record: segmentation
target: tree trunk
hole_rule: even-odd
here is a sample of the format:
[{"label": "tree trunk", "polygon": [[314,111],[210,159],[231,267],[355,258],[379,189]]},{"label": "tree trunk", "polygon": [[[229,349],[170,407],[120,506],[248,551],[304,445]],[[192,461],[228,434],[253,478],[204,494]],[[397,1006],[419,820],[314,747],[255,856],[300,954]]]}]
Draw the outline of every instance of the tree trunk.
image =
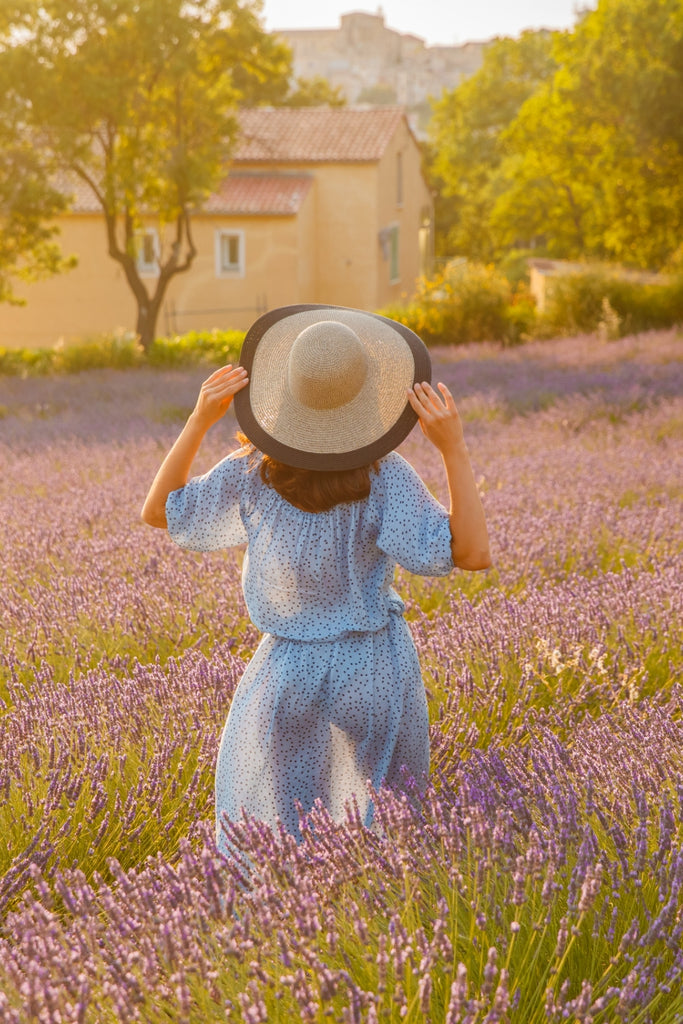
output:
[{"label": "tree trunk", "polygon": [[163,291],[161,295],[155,295],[153,300],[142,301],[138,300],[138,308],[136,330],[140,344],[146,354],[156,338],[156,327],[161,304],[161,300],[163,297]]},{"label": "tree trunk", "polygon": [[[156,336],[156,328],[159,312],[170,281],[177,274],[183,273],[190,269],[197,252],[192,235],[190,216],[184,208],[176,220],[176,237],[171,247],[171,253],[166,263],[160,265],[156,288],[150,298],[141,282],[134,263],[129,260],[127,277],[136,297],[138,311],[136,331],[144,351],[148,351]],[[187,250],[181,263],[179,255],[184,239]]]},{"label": "tree trunk", "polygon": [[[106,206],[104,199],[100,197],[107,227],[109,255],[120,264],[137,303],[137,315],[136,332],[143,350],[147,353],[155,338],[157,322],[163,299],[170,281],[176,274],[185,272],[190,268],[197,253],[192,234],[190,218],[186,209],[182,210],[176,221],[176,236],[171,248],[171,254],[165,263],[159,262],[159,275],[152,297],[148,292],[142,280],[131,251],[134,247],[134,224],[132,216],[127,206],[124,213],[125,247],[120,247],[117,238],[117,211]],[[178,256],[185,241],[186,251],[181,263]]]}]

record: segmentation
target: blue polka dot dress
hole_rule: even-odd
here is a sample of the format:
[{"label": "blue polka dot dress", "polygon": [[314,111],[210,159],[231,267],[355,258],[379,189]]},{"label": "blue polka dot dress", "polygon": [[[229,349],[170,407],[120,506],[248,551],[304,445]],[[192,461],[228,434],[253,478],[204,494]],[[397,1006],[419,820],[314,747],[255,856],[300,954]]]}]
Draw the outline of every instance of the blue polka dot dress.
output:
[{"label": "blue polka dot dress", "polygon": [[313,514],[294,507],[263,481],[247,454],[241,449],[167,497],[167,529],[175,542],[188,549],[206,551],[247,543],[242,582],[250,618],[264,635],[235,692],[220,744],[214,781],[218,848],[228,851],[220,820],[239,818],[243,810],[275,827],[278,818],[293,835],[299,836],[297,800],[307,812],[319,798],[337,821],[344,818],[346,803],[354,794],[367,825],[373,814],[366,783],[399,785],[403,767],[421,783],[429,769],[428,712],[417,654],[403,615],[404,605],[392,586],[396,562],[417,575],[445,575],[453,569],[449,516],[407,462],[394,451],[379,461],[379,472],[371,472],[371,494],[365,499]]}]

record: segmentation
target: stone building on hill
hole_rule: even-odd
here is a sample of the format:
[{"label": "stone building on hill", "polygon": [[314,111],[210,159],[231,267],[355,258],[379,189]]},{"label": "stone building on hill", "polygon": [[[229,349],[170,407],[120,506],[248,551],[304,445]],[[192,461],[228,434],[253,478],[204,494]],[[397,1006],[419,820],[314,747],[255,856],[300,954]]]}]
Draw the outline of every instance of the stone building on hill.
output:
[{"label": "stone building on hill", "polygon": [[402,34],[387,27],[380,10],[377,14],[354,12],[343,15],[338,29],[281,29],[275,33],[287,41],[293,50],[295,76],[309,78],[320,76],[341,89],[349,103],[371,102],[383,94],[389,101],[410,109],[425,103],[429,96],[439,97],[443,89],[452,89],[481,66],[485,42],[474,42],[449,46],[427,46],[424,40],[414,35]]}]

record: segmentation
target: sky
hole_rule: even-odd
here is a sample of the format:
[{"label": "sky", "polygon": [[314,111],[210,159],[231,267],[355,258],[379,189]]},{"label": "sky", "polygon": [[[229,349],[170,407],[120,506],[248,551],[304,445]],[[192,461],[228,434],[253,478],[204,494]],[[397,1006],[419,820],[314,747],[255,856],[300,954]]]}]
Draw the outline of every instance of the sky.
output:
[{"label": "sky", "polygon": [[[381,7],[387,27],[403,33],[411,33],[424,39],[429,45],[440,44],[449,45],[490,38],[496,35],[516,36],[526,28],[569,28],[575,23],[577,8],[596,7],[596,0],[383,0]],[[351,0],[263,0],[263,13],[267,29],[302,28],[337,28],[341,14],[356,10],[378,13],[377,1],[355,4]]]}]

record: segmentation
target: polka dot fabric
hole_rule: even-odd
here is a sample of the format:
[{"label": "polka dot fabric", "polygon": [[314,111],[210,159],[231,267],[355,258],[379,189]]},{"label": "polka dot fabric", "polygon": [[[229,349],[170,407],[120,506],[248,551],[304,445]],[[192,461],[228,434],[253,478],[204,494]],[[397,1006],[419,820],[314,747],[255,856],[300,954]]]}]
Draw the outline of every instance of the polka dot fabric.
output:
[{"label": "polka dot fabric", "polygon": [[297,800],[308,811],[319,797],[337,820],[344,816],[344,803],[354,794],[368,825],[373,814],[365,783],[398,785],[402,765],[418,780],[429,770],[427,706],[417,655],[402,613],[405,607],[392,586],[396,563],[419,575],[445,575],[453,569],[448,515],[402,456],[392,452],[380,461],[378,473],[371,473],[370,497],[317,514],[298,510],[264,483],[244,452],[239,450],[168,497],[166,509],[169,534],[181,546],[202,552],[247,543],[242,582],[251,620],[265,634],[236,690],[221,740],[216,769],[217,845],[228,853],[220,819],[240,817],[242,809],[274,826],[279,818],[291,833],[298,836]]}]

